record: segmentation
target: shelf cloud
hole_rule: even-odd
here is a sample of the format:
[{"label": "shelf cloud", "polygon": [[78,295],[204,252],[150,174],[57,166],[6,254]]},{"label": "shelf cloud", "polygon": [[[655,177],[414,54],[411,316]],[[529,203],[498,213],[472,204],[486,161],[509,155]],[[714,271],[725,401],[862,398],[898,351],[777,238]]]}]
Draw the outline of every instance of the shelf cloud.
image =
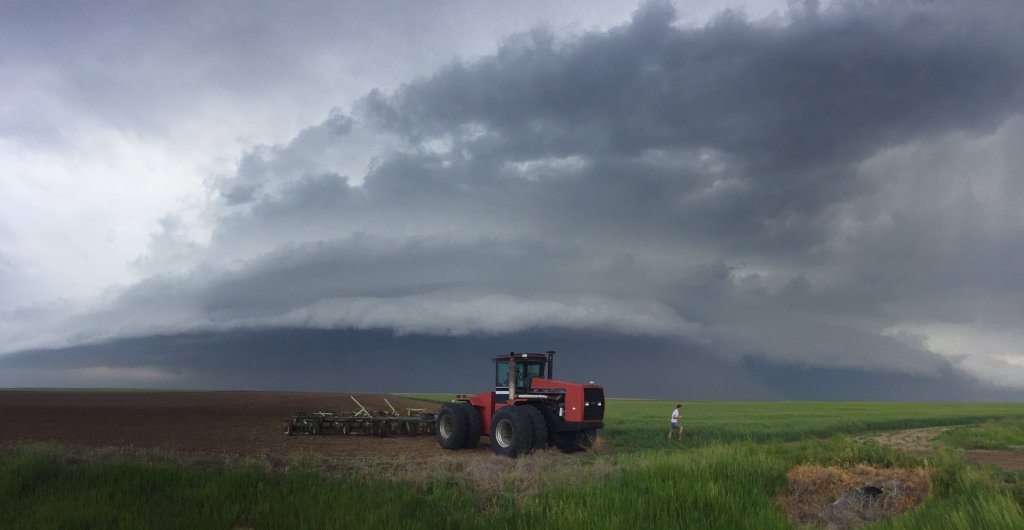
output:
[{"label": "shelf cloud", "polygon": [[[1024,127],[1024,8],[1015,2],[949,2],[812,3],[761,19],[725,10],[701,25],[683,23],[671,2],[645,2],[619,25],[573,32],[543,26],[503,37],[492,53],[449,61],[392,88],[365,90],[281,142],[250,145],[225,172],[205,176],[202,198],[164,212],[144,251],[132,260],[135,277],[88,299],[5,306],[0,322],[0,366],[78,349],[97,359],[91,375],[132,376],[181,385],[189,366],[113,366],[98,347],[157,337],[286,332],[366,334],[365,351],[404,359],[388,345],[444,340],[457,344],[536,336],[636,342],[663,359],[686,359],[753,387],[749,397],[786,397],[757,373],[809,382],[815,373],[846,373],[860,381],[953,381],[965,397],[988,385],[1024,390],[1024,344],[1016,339],[1024,309],[1023,153]],[[0,252],[0,287],[15,294],[17,252]],[[629,377],[658,381],[649,394],[671,390],[656,366],[640,364]]]}]

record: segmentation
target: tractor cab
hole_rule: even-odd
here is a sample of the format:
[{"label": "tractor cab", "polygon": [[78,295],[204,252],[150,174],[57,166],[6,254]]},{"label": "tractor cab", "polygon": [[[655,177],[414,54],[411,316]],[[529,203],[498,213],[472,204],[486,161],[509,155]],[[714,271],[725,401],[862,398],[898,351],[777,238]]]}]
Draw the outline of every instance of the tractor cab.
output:
[{"label": "tractor cab", "polygon": [[[503,404],[517,395],[530,392],[535,378],[551,378],[553,367],[553,350],[544,354],[534,353],[518,353],[512,352],[506,355],[502,355],[494,358],[496,374],[495,383],[495,401]],[[510,373],[515,380],[511,389],[510,387]]]}]

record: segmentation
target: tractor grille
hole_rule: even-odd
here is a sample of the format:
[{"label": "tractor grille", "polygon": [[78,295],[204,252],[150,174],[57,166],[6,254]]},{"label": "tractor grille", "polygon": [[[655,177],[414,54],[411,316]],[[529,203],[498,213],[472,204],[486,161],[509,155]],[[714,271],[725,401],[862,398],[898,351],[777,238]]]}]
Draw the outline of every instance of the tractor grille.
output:
[{"label": "tractor grille", "polygon": [[605,405],[604,393],[602,388],[584,388],[584,402],[583,417],[584,421],[591,420],[603,420]]}]

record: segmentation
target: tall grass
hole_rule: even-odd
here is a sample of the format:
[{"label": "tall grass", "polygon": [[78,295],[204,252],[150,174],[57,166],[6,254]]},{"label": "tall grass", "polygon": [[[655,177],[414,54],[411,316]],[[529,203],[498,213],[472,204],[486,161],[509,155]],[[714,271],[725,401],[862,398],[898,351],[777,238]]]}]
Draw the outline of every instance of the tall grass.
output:
[{"label": "tall grass", "polygon": [[223,468],[206,469],[125,462],[118,463],[68,462],[56,453],[22,450],[0,456],[0,528],[62,529],[67,528],[121,529],[290,528],[472,528],[476,504],[473,494],[450,480],[440,480],[426,486],[398,482],[328,479],[310,472],[275,474],[259,468]]},{"label": "tall grass", "polygon": [[621,457],[622,472],[601,481],[574,488],[554,488],[524,504],[518,512],[510,514],[513,525],[528,528],[530,521],[544,521],[540,527],[613,529],[676,528],[744,528],[781,529],[792,528],[785,516],[777,509],[773,498],[785,485],[784,473],[787,467],[785,460],[770,454],[751,444],[709,446],[691,453],[643,452]]},{"label": "tall grass", "polygon": [[1019,500],[1015,501],[1011,490],[1005,487],[991,471],[969,467],[958,457],[948,454],[942,454],[931,463],[933,470],[933,485],[937,497],[921,508],[902,517],[880,523],[872,528],[890,530],[928,529],[971,530],[983,528],[987,530],[1019,530],[1024,528],[1024,514]]},{"label": "tall grass", "polygon": [[[787,488],[785,472],[798,463],[898,465],[924,465],[922,461],[879,446],[857,444],[842,436],[826,440],[810,440],[796,444],[716,443],[688,451],[651,450],[600,456],[588,455],[580,459],[611,459],[617,471],[573,486],[554,485],[524,499],[509,490],[483,500],[456,472],[428,483],[330,478],[307,472],[278,473],[255,467],[180,468],[164,464],[73,462],[54,452],[22,450],[0,454],[0,529],[110,528],[199,529],[205,528],[302,529],[355,528],[516,528],[627,529],[631,528],[784,529],[794,528],[779,508],[778,498]],[[934,498],[916,510],[875,527],[888,529],[953,528],[1024,529],[1024,516],[1012,495],[984,471],[970,467],[954,456],[944,456],[927,463],[934,480]],[[572,473],[571,466],[557,472]]]},{"label": "tall grass", "polygon": [[997,449],[1024,448],[1024,419],[1006,419],[1001,421],[989,421],[981,424],[958,427],[942,433],[939,437],[940,442],[951,446],[966,449]]}]

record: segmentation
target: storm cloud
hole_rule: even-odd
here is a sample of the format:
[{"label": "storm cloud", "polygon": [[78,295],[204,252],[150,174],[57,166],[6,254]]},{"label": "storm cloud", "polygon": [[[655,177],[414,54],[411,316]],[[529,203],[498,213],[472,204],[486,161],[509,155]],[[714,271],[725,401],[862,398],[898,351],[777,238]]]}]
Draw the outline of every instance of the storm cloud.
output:
[{"label": "storm cloud", "polygon": [[[969,399],[994,396],[977,390],[991,384],[1018,390],[1024,387],[1024,281],[1024,185],[1022,181],[1024,126],[1024,8],[1013,2],[902,2],[809,4],[760,20],[726,10],[702,25],[682,24],[672,4],[652,1],[615,28],[569,35],[544,27],[506,37],[493,54],[450,63],[390,90],[374,89],[346,102],[283,143],[253,146],[225,173],[207,177],[205,200],[180,211],[168,211],[144,254],[132,261],[142,279],[110,289],[94,300],[11,307],[0,318],[1,365],[31,372],[31,361],[78,353],[106,368],[140,367],[139,381],[160,382],[161,374],[204,373],[194,354],[169,354],[155,364],[132,364],[126,344],[171,350],[175,336],[201,337],[203,356],[237,355],[244,336],[277,338],[307,330],[300,349],[324,363],[323,337],[334,337],[378,362],[453,348],[539,349],[567,343],[593,352],[592,362],[616,364],[611,344],[638,359],[628,370],[596,370],[636,396],[673,392],[673,381],[658,375],[663,366],[692,367],[748,390],[736,398],[829,397],[825,389],[789,391],[777,381],[847,378],[858,383],[834,396],[864,398],[885,384],[913,390],[885,394],[895,399],[937,398],[928,381]],[[273,354],[253,352],[253,366]],[[131,373],[92,372],[113,379]]]}]

